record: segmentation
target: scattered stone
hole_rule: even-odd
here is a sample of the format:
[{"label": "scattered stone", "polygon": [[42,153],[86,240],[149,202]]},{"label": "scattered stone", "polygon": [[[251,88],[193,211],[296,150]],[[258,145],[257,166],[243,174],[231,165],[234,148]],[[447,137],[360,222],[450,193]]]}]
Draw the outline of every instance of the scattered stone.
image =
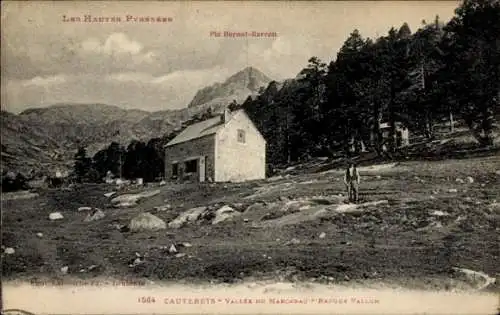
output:
[{"label": "scattered stone", "polygon": [[245,222],[249,222],[249,219],[246,218],[242,220]]},{"label": "scattered stone", "polygon": [[131,231],[154,231],[164,229],[166,228],[166,223],[161,219],[148,212],[142,213],[133,218],[130,222],[129,227]]},{"label": "scattered stone", "polygon": [[167,211],[171,209],[171,205],[170,204],[166,204],[166,205],[154,207],[154,210],[161,212],[163,211]]},{"label": "scattered stone", "polygon": [[68,273],[69,269],[69,267],[67,266],[65,266],[60,269],[61,273],[66,274]]},{"label": "scattered stone", "polygon": [[155,190],[153,191],[147,191],[137,194],[127,194],[121,195],[112,199],[111,201],[114,205],[116,207],[128,207],[135,206],[139,200],[146,198],[148,198],[156,195],[160,193],[160,190]]},{"label": "scattered stone", "polygon": [[470,176],[469,175],[466,179],[469,184],[475,183],[474,182],[474,178]]},{"label": "scattered stone", "polygon": [[43,233],[38,232],[37,234],[36,232],[36,236],[40,238],[44,237],[43,236]]},{"label": "scattered stone", "polygon": [[4,253],[10,255],[14,254],[15,252],[14,248],[8,247],[6,249],[5,247]]},{"label": "scattered stone", "polygon": [[[491,277],[486,274],[482,272],[463,268],[454,267],[452,268],[455,272],[459,272],[465,275],[471,283],[477,285],[477,286],[476,290],[480,291],[486,288],[490,285],[496,282],[496,278]],[[479,279],[482,279],[482,283],[477,283]]]},{"label": "scattered stone", "polygon": [[60,220],[64,218],[62,214],[59,212],[54,212],[49,214],[49,219],[53,221],[56,220]]},{"label": "scattered stone", "polygon": [[481,185],[481,187],[485,188],[483,187],[487,186],[483,183]]},{"label": "scattered stone", "polygon": [[326,233],[324,232],[322,232],[319,236],[320,239],[322,239],[326,237]]},{"label": "scattered stone", "polygon": [[143,263],[144,261],[144,260],[138,257],[134,259],[133,263],[128,266],[130,267],[134,267]]},{"label": "scattered stone", "polygon": [[241,213],[226,205],[220,208],[216,211],[215,212],[215,217],[212,222],[213,225],[217,224],[237,216],[241,215]]},{"label": "scattered stone", "polygon": [[163,186],[166,185],[166,181],[165,180],[161,180],[163,181],[160,181],[159,186]]},{"label": "scattered stone", "polygon": [[97,265],[92,265],[90,266],[89,266],[87,270],[90,271],[91,271],[98,267]]},{"label": "scattered stone", "polygon": [[462,179],[460,178],[457,178],[456,181],[457,183],[462,184],[466,182]]},{"label": "scattered stone", "polygon": [[89,211],[93,209],[90,207],[79,207],[78,210],[79,212],[84,211]]},{"label": "scattered stone", "polygon": [[175,255],[176,258],[180,258],[186,256],[186,254],[184,253],[179,253]]},{"label": "scattered stone", "polygon": [[378,176],[377,174],[376,179],[381,179],[383,177],[379,175]]},{"label": "scattered stone", "polygon": [[207,211],[207,207],[196,207],[198,208],[193,208],[186,211],[181,214],[175,219],[168,224],[169,229],[170,228],[179,228],[186,224],[190,222],[193,222],[199,219],[202,214]]},{"label": "scattered stone", "polygon": [[448,192],[451,193],[456,193],[459,191],[456,189],[449,189]]},{"label": "scattered stone", "polygon": [[177,250],[174,244],[172,244],[169,249],[169,253],[177,253]]},{"label": "scattered stone", "polygon": [[108,198],[114,195],[116,192],[108,192],[110,193],[105,193],[104,196]]},{"label": "scattered stone", "polygon": [[192,244],[188,242],[184,242],[183,244],[182,242],[182,246],[188,248],[192,247]]},{"label": "scattered stone", "polygon": [[88,214],[86,218],[85,217],[84,222],[88,222],[95,221],[99,220],[105,217],[105,213],[101,210],[97,208],[92,212],[93,213]]},{"label": "scattered stone", "polygon": [[300,240],[296,239],[297,238],[292,238],[288,243],[287,241],[287,245],[296,245],[300,244]]},{"label": "scattered stone", "polygon": [[436,210],[432,212],[431,215],[434,216],[449,216],[449,213],[438,210]]},{"label": "scattered stone", "polygon": [[33,193],[29,191],[15,191],[13,192],[8,192],[2,193],[2,200],[12,200],[29,199],[38,197],[40,195],[37,193]]}]

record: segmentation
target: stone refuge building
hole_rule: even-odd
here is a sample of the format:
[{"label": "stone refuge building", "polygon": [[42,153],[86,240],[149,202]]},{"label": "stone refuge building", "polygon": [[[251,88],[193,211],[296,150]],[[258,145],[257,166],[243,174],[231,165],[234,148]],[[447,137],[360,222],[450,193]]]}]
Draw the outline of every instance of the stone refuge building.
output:
[{"label": "stone refuge building", "polygon": [[227,108],[223,114],[188,126],[177,136],[165,145],[165,180],[180,181],[185,180],[203,182],[207,181],[222,182],[238,182],[265,178],[266,164],[266,141],[249,117],[242,109],[231,112]]},{"label": "stone refuge building", "polygon": [[[398,122],[396,122],[396,139],[397,147],[401,147],[408,146],[410,143],[410,134],[408,128],[403,125],[402,123]],[[389,123],[381,123],[380,125],[380,129],[382,134],[382,138],[385,140],[389,139],[390,135],[390,127]],[[372,132],[371,137],[371,139],[374,139],[374,136]]]}]

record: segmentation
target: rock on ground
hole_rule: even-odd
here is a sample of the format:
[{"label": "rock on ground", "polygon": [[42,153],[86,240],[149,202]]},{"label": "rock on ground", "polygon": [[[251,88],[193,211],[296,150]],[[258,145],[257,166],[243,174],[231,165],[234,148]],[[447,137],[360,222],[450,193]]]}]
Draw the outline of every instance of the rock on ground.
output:
[{"label": "rock on ground", "polygon": [[114,195],[116,193],[114,192],[108,192],[110,193],[105,193],[104,196],[108,198]]},{"label": "rock on ground", "polygon": [[5,247],[4,253],[10,255],[14,254],[15,252],[14,248],[8,247],[6,249]]},{"label": "rock on ground", "polygon": [[29,199],[38,197],[40,195],[37,193],[33,193],[29,191],[17,191],[15,192],[10,192],[2,193],[2,200],[12,200]]},{"label": "rock on ground", "polygon": [[85,222],[89,222],[99,220],[105,217],[105,213],[101,210],[96,208],[93,212],[88,215],[84,220]]},{"label": "rock on ground", "polygon": [[160,211],[166,211],[171,209],[171,205],[169,204],[164,205],[155,207],[154,206],[154,210],[162,212]]},{"label": "rock on ground", "polygon": [[147,198],[154,196],[160,193],[160,190],[156,190],[152,191],[147,191],[137,194],[126,194],[116,197],[111,200],[115,207],[125,207],[134,206],[140,199]]},{"label": "rock on ground", "polygon": [[196,207],[198,208],[193,208],[186,211],[182,213],[175,219],[168,224],[169,229],[170,228],[179,228],[186,224],[190,222],[194,222],[200,218],[200,216],[208,209],[205,207]]},{"label": "rock on ground", "polygon": [[62,214],[59,212],[54,212],[49,214],[49,219],[53,221],[55,220],[59,220],[64,218]]},{"label": "rock on ground", "polygon": [[89,211],[93,209],[90,207],[79,207],[78,209],[79,213],[81,211]]},{"label": "rock on ground", "polygon": [[224,206],[215,211],[215,217],[212,222],[213,225],[217,224],[237,216],[241,215],[241,213],[228,206]]},{"label": "rock on ground", "polygon": [[166,228],[166,223],[161,219],[157,217],[150,213],[146,212],[147,213],[142,213],[133,218],[130,222],[129,227],[131,231],[154,231],[164,229]]},{"label": "rock on ground", "polygon": [[434,216],[449,216],[449,213],[438,210],[436,210],[432,212],[431,215]]}]

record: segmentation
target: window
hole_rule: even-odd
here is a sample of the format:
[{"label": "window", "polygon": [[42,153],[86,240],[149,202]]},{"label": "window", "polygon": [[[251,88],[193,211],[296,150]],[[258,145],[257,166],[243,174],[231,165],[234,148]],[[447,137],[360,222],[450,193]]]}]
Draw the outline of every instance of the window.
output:
[{"label": "window", "polygon": [[177,177],[178,175],[178,163],[173,163],[172,166],[172,177]]},{"label": "window", "polygon": [[245,143],[245,131],[240,129],[238,129],[237,134],[237,136],[238,142],[243,143]]},{"label": "window", "polygon": [[194,160],[190,160],[185,162],[185,172],[188,173],[196,173],[197,171],[197,161],[195,158]]}]

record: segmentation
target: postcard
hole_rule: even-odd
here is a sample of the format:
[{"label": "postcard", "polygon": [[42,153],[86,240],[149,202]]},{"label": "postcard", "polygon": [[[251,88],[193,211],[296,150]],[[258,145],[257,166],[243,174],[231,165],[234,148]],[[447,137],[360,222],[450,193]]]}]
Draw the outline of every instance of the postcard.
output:
[{"label": "postcard", "polygon": [[2,2],[1,53],[1,215],[2,313],[9,314],[399,314],[495,314],[499,311],[498,252],[500,209],[500,94],[499,79],[500,5],[498,1],[454,1],[6,1]]}]

